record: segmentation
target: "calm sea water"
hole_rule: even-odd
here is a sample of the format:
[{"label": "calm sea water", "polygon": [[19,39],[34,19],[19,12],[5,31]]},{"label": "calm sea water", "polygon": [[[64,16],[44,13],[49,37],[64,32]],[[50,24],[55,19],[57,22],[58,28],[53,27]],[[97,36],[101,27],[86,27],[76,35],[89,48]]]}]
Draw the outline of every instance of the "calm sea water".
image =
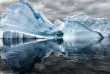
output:
[{"label": "calm sea water", "polygon": [[64,39],[66,40],[61,39],[55,40],[37,39],[0,39],[0,74],[10,74],[8,73],[15,74],[110,74],[110,40],[109,38],[105,38],[101,40],[99,40],[96,38],[87,38],[89,39],[84,38],[86,39]]}]

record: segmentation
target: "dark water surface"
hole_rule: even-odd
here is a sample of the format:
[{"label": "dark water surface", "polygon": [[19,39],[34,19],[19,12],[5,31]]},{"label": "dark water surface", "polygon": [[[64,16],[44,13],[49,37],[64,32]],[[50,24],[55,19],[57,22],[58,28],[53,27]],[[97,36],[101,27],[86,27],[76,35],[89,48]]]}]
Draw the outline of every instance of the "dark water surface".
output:
[{"label": "dark water surface", "polygon": [[109,38],[105,38],[101,40],[99,40],[96,38],[88,39],[74,39],[68,40],[70,39],[65,40],[59,39],[60,40],[55,40],[37,39],[0,39],[0,74],[22,74],[110,74],[110,40]]}]

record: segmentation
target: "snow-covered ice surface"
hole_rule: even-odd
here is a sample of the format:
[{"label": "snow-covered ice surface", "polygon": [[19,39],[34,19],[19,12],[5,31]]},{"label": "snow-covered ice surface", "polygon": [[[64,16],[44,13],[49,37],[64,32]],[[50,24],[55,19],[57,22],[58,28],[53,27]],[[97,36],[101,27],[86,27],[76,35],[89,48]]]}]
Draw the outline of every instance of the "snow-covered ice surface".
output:
[{"label": "snow-covered ice surface", "polygon": [[[53,25],[45,16],[44,16],[42,12],[35,11],[33,7],[27,2],[24,2],[24,0],[20,0],[20,3],[16,4],[12,4],[9,8],[8,10],[4,15],[1,21],[0,22],[0,34],[1,34],[0,38],[29,38],[34,36],[34,39],[37,35],[37,38],[47,38],[51,37],[52,38],[59,37],[55,35],[60,35],[60,32],[62,38],[74,38],[89,37],[93,38],[94,37],[102,38],[102,36],[104,37],[108,37],[110,34],[110,27],[109,25],[110,21],[106,19],[100,19],[92,18],[86,15],[87,14],[82,14],[65,18],[63,22],[59,20],[56,20]],[[63,34],[63,37],[62,36]]]}]

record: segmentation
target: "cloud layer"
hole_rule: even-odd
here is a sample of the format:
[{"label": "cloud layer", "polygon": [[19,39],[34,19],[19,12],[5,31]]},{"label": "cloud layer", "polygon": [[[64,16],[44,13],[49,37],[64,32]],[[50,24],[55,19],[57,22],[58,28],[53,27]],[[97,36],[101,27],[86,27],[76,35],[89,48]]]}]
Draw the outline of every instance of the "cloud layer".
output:
[{"label": "cloud layer", "polygon": [[[63,20],[65,17],[70,16],[76,15],[81,13],[85,13],[90,16],[100,18],[105,18],[110,19],[110,12],[109,14],[110,8],[110,0],[26,0],[28,1],[34,6],[37,11],[42,11],[47,18],[52,22],[53,22],[57,19]],[[6,11],[11,4],[13,3],[17,3],[19,1],[15,0],[0,0],[0,19],[5,11],[6,13]]]}]

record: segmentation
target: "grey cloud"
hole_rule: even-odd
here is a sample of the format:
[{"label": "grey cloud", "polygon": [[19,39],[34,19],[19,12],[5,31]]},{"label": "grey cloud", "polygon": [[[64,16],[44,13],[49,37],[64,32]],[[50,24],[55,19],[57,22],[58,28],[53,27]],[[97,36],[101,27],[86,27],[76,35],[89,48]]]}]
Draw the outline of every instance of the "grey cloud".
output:
[{"label": "grey cloud", "polygon": [[1,3],[0,4],[0,21],[1,19],[3,16],[3,15],[7,10],[11,4],[16,3],[17,3],[17,0],[12,1],[14,2],[7,2],[3,3],[5,2]]},{"label": "grey cloud", "polygon": [[[92,17],[103,18],[103,17],[106,18],[110,19],[110,14],[109,12],[110,8],[109,4],[110,6],[110,0],[25,0],[29,2],[34,6],[38,7],[40,9],[35,9],[38,11],[42,11],[47,18],[52,22],[53,22],[57,19],[63,20],[64,18],[68,16],[71,16],[82,13],[88,14],[87,15]],[[3,11],[7,11],[6,10],[12,3],[7,2],[7,3],[2,4],[0,5]],[[39,5],[43,5],[44,6],[40,8]],[[0,9],[0,13],[2,13],[1,11]],[[12,2],[14,3],[17,1]]]}]

